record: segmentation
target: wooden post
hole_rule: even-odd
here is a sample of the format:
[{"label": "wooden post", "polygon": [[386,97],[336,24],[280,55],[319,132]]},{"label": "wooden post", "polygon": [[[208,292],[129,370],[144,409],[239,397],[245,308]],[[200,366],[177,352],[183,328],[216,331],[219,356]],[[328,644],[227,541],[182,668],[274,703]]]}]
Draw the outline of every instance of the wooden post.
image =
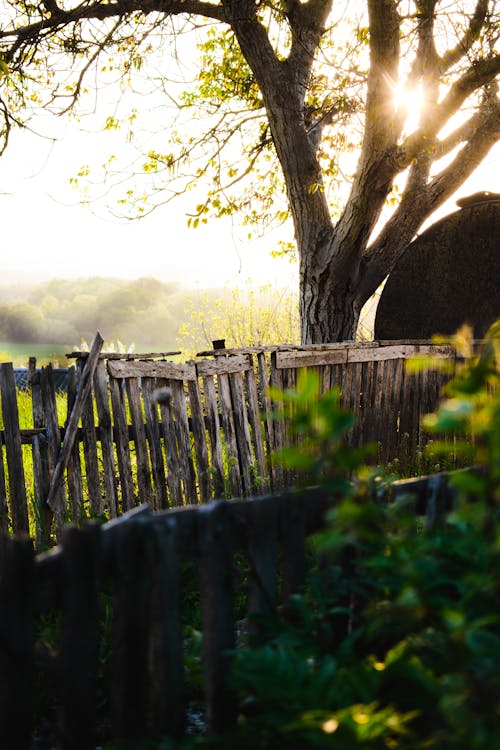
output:
[{"label": "wooden post", "polygon": [[132,740],[144,735],[146,731],[149,681],[148,665],[152,576],[152,535],[148,522],[136,519],[117,527],[115,541],[115,580],[116,584],[114,646],[114,670],[112,692],[112,704],[114,733],[117,739]]},{"label": "wooden post", "polygon": [[[98,458],[97,453],[97,444],[95,424],[94,405],[94,401],[92,395],[92,384],[99,360],[96,361],[94,371],[89,378],[90,384],[83,404],[81,416],[83,443],[84,454],[88,495],[90,513],[94,518],[101,517],[103,510],[103,501],[101,493]],[[79,378],[77,397],[81,387],[84,367],[83,360],[77,360],[77,370]]]},{"label": "wooden post", "polygon": [[[46,503],[46,499],[50,485],[47,436],[43,434],[37,434],[32,437],[32,448],[34,483],[34,502],[36,506],[36,548],[41,549],[49,545],[53,518],[53,513]],[[36,430],[44,427],[43,410],[43,403],[40,372],[35,370],[31,377],[33,425]]]},{"label": "wooden post", "polygon": [[34,606],[35,596],[33,547],[29,538],[7,539],[3,552],[0,570],[0,722],[2,747],[18,750],[29,750],[32,745],[32,736],[34,697],[33,693],[34,659]]},{"label": "wooden post", "polygon": [[9,479],[10,501],[12,525],[14,532],[24,532],[28,533],[29,529],[24,467],[23,462],[21,436],[19,424],[19,416],[17,402],[17,394],[13,367],[12,363],[1,363],[0,368],[0,376],[1,398]]},{"label": "wooden post", "polygon": [[228,652],[235,648],[234,620],[232,603],[231,550],[228,534],[227,509],[225,501],[216,501],[198,509],[198,537],[200,552],[200,571],[203,630],[203,646],[207,716],[208,730],[214,732],[221,732],[232,726],[236,718],[236,698],[228,683],[230,660]]},{"label": "wooden post", "polygon": [[5,476],[4,469],[3,440],[0,434],[0,536],[9,532],[9,513],[7,500]]},{"label": "wooden post", "polygon": [[151,601],[150,666],[151,727],[154,734],[158,736],[167,735],[180,738],[185,728],[185,708],[183,642],[181,614],[180,575],[178,541],[178,526],[175,517],[169,517],[163,525],[156,524],[151,527],[153,538],[153,593]]},{"label": "wooden post", "polygon": [[[80,525],[83,515],[83,489],[79,441],[75,439],[67,464],[67,482],[70,506],[71,521],[75,524]],[[75,366],[71,366],[68,370],[67,411],[66,426],[68,422],[76,399],[77,387],[77,372]],[[45,496],[47,496],[49,487]]]},{"label": "wooden post", "polygon": [[95,523],[88,523],[80,530],[73,526],[64,528],[62,540],[63,617],[62,622],[61,659],[62,747],[66,750],[95,750],[96,740],[98,648],[99,632],[98,579],[100,567],[99,554],[100,526]]},{"label": "wooden post", "polygon": [[257,620],[252,620],[252,615],[270,615],[275,613],[277,601],[277,570],[278,548],[277,540],[278,532],[279,508],[282,499],[278,496],[255,499],[245,507],[248,531],[248,553],[250,564],[248,607],[250,619],[249,626],[250,632],[255,633],[259,631],[259,624]]},{"label": "wooden post", "polygon": [[109,400],[108,380],[103,359],[99,360],[96,369],[94,377],[94,388],[97,408],[103,464],[105,495],[110,517],[113,518],[117,516],[117,508],[114,461],[113,440],[113,430]]}]

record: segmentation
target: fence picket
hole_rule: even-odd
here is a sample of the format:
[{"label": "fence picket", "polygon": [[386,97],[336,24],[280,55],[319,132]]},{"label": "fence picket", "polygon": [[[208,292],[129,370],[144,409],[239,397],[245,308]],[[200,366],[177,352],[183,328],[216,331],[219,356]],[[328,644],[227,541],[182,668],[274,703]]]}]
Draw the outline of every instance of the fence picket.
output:
[{"label": "fence picket", "polygon": [[248,553],[250,565],[250,569],[248,593],[249,631],[254,633],[259,631],[259,622],[251,617],[257,615],[270,615],[275,613],[277,602],[277,575],[278,543],[277,536],[279,511],[281,498],[274,498],[266,497],[261,501],[257,500],[242,507],[246,520],[248,532]]},{"label": "fence picket", "polygon": [[175,517],[171,517],[164,523],[153,527],[153,581],[149,661],[150,665],[151,727],[154,734],[158,736],[167,735],[179,738],[185,729],[184,663],[181,609],[178,527]]},{"label": "fence picket", "polygon": [[0,671],[0,722],[3,747],[19,750],[30,750],[32,742],[34,699],[34,631],[35,572],[32,542],[26,538],[4,540],[0,581]]},{"label": "fence picket", "polygon": [[242,481],[242,487],[244,495],[249,496],[255,491],[255,468],[252,455],[251,442],[248,420],[246,399],[243,390],[243,383],[242,379],[243,373],[238,372],[228,374],[228,378],[231,397],[231,402],[234,419],[236,441]]},{"label": "fence picket", "polygon": [[110,518],[117,517],[117,504],[115,480],[115,469],[113,439],[113,428],[109,401],[108,382],[106,375],[105,365],[103,360],[99,360],[97,364],[94,376],[94,390],[96,402],[103,466],[103,479],[106,505],[109,511]]},{"label": "fence picket", "polygon": [[174,427],[177,441],[179,462],[184,489],[184,496],[186,503],[197,503],[196,480],[191,449],[191,445],[189,425],[186,402],[186,397],[183,381],[175,380],[171,380],[170,385],[172,396],[172,403],[175,416]]},{"label": "fence picket", "polygon": [[225,439],[226,457],[228,468],[230,492],[234,496],[240,496],[244,492],[241,474],[238,452],[238,448],[231,393],[229,382],[229,377],[227,373],[219,372],[217,379],[218,385],[222,427]]},{"label": "fence picket", "polygon": [[135,502],[130,453],[129,434],[123,392],[123,382],[113,377],[109,377],[109,382],[114,423],[114,428],[117,457],[120,480],[123,512],[133,509]]},{"label": "fence picket", "polygon": [[6,484],[5,480],[3,450],[3,439],[0,435],[0,457],[1,461],[0,470],[0,535],[3,533],[7,534],[9,530],[9,510],[7,500]]},{"label": "fence picket", "polygon": [[203,410],[199,383],[197,379],[188,381],[188,389],[191,418],[191,422],[194,444],[194,450],[196,458],[196,462],[198,485],[201,503],[209,500],[211,496],[211,487],[207,445],[206,438],[205,420]]},{"label": "fence picket", "polygon": [[0,363],[0,374],[1,399],[7,462],[9,480],[11,515],[13,532],[28,532],[29,528],[24,468],[22,453],[22,448],[15,380],[12,363]]},{"label": "fence picket", "polygon": [[155,399],[156,379],[147,378],[142,381],[141,386],[146,423],[145,424],[146,435],[149,448],[154,491],[152,505],[155,510],[166,509],[168,505],[165,468],[160,438],[160,432],[158,416],[158,405]]},{"label": "fence picket", "polygon": [[100,526],[95,523],[88,523],[80,530],[73,526],[65,527],[62,537],[62,572],[64,592],[64,603],[61,638],[61,658],[62,747],[66,750],[95,750],[96,737],[99,630],[98,576],[100,568],[99,552]]},{"label": "fence picket", "polygon": [[146,434],[142,410],[138,378],[126,378],[125,383],[133,431],[133,438],[136,454],[137,480],[138,492],[141,502],[151,502],[153,497],[151,479],[149,456],[146,439]]},{"label": "fence picket", "polygon": [[139,518],[132,523],[118,526],[115,547],[115,642],[112,696],[113,726],[117,739],[135,739],[145,734],[147,726],[148,694],[149,615],[151,604],[152,577],[151,573],[152,553],[151,534],[144,533],[145,529]]},{"label": "fence picket", "polygon": [[[91,388],[83,401],[81,419],[82,427],[83,445],[90,514],[94,517],[100,517],[103,511],[103,506],[100,483],[100,476],[97,451],[97,442],[95,425],[94,402]],[[79,389],[82,382],[83,368],[84,364],[81,359],[78,363],[78,373]]]},{"label": "fence picket", "polygon": [[230,660],[229,652],[235,648],[235,636],[231,578],[231,553],[228,532],[227,505],[223,500],[198,508],[198,538],[200,554],[200,576],[203,631],[203,645],[207,718],[208,731],[220,732],[230,727],[236,719],[236,698],[228,683]]},{"label": "fence picket", "polygon": [[[178,453],[177,438],[171,396],[160,400],[161,425],[161,430],[165,447],[166,463],[168,471],[167,476],[167,485],[169,493],[171,505],[178,506],[183,506],[183,492],[181,480],[181,472],[180,461]],[[163,379],[156,381],[159,388],[167,389],[169,381]]]},{"label": "fence picket", "polygon": [[[71,522],[79,524],[84,515],[83,506],[83,497],[84,499],[80,451],[80,441],[77,435],[68,457],[66,471],[68,492],[69,498]],[[76,367],[72,366],[68,371],[67,402],[67,415],[65,427],[67,427],[75,402],[77,393],[77,374]]]},{"label": "fence picket", "polygon": [[203,389],[205,404],[207,415],[207,425],[210,445],[212,481],[213,487],[213,497],[218,498],[222,498],[224,494],[224,471],[222,447],[221,430],[218,407],[213,375],[203,377]]},{"label": "fence picket", "polygon": [[263,423],[265,416],[260,414],[258,399],[258,395],[255,372],[252,366],[245,373],[245,381],[248,404],[248,418],[251,431],[253,445],[255,454],[256,468],[256,489],[260,492],[266,493],[270,491],[268,469],[265,454],[263,432],[264,428]]}]

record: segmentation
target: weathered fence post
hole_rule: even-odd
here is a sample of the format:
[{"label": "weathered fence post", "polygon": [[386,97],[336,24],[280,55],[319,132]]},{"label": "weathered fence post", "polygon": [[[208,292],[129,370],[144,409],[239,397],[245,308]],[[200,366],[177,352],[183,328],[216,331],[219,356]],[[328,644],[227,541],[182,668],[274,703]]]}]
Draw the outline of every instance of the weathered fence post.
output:
[{"label": "weathered fence post", "polygon": [[17,401],[17,394],[13,366],[11,362],[0,364],[0,378],[1,398],[8,471],[9,475],[9,484],[12,525],[14,532],[28,532],[29,528],[24,468],[23,461],[21,436],[19,424],[19,415]]},{"label": "weathered fence post", "polygon": [[173,737],[181,737],[185,727],[184,663],[181,611],[180,577],[178,540],[178,527],[175,517],[169,517],[162,525],[156,524],[151,527],[153,538],[153,588],[151,604],[150,658],[150,691],[151,727],[154,734],[158,736],[166,734]]},{"label": "weathered fence post", "polygon": [[96,743],[97,689],[99,626],[98,585],[100,566],[100,551],[99,546],[101,527],[95,523],[87,523],[81,530],[71,526],[64,529],[62,539],[63,615],[62,619],[61,658],[62,745],[65,750],[94,750]]},{"label": "weathered fence post", "polygon": [[14,750],[30,750],[32,741],[34,694],[34,618],[35,580],[34,559],[32,542],[27,538],[5,540],[0,561],[0,727],[2,747]]},{"label": "weathered fence post", "polygon": [[147,520],[136,519],[116,529],[114,556],[116,593],[115,602],[114,647],[114,662],[112,696],[113,730],[117,739],[136,739],[146,733],[149,690],[148,662],[152,579],[152,533]]},{"label": "weathered fence post", "polygon": [[78,425],[86,403],[87,397],[90,392],[93,377],[98,360],[99,355],[104,342],[99,332],[97,332],[84,368],[74,406],[68,421],[64,439],[59,456],[52,478],[49,493],[47,499],[47,504],[54,510],[62,510],[57,507],[56,498],[60,487],[63,481],[64,471],[67,465],[76,437]]},{"label": "weathered fence post", "polygon": [[232,594],[232,572],[230,541],[228,537],[227,509],[225,501],[218,501],[198,508],[198,537],[200,552],[200,566],[201,600],[203,627],[203,648],[208,731],[218,732],[223,731],[232,725],[236,718],[236,698],[228,684],[230,660],[229,651],[235,648],[235,639]]}]

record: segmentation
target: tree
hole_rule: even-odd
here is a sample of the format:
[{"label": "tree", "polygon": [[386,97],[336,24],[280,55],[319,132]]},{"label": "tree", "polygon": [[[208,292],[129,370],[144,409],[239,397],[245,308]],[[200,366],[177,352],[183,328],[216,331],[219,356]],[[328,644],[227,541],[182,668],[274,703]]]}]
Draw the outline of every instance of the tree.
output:
[{"label": "tree", "polygon": [[[188,163],[195,145],[228,141],[252,119],[258,136],[247,150],[247,169],[233,174],[235,182],[256,166],[257,157],[272,148],[281,168],[300,264],[300,302],[302,341],[315,343],[353,338],[362,306],[396,264],[402,252],[426,218],[455,191],[476,168],[500,137],[500,102],[498,94],[500,13],[495,0],[463,0],[451,4],[437,0],[355,0],[341,6],[349,9],[348,18],[339,17],[333,0],[250,0],[44,0],[35,6],[24,0],[8,0],[9,17],[1,26],[2,72],[6,93],[0,101],[8,133],[14,109],[25,94],[37,97],[42,82],[51,92],[48,102],[53,107],[63,95],[66,108],[74,105],[84,90],[86,77],[111,52],[121,59],[120,75],[129,81],[182,22],[187,32],[210,22],[216,28],[211,48],[204,47],[209,65],[197,77],[204,94],[216,101],[211,127],[199,138],[189,137],[177,155],[151,151],[146,167],[157,175],[160,166],[173,175],[180,162]],[[328,191],[336,170],[327,151],[332,134],[348,133],[361,118],[362,128],[359,158],[348,197],[338,216],[332,211]],[[398,104],[395,92],[402,83],[422,99],[417,123],[410,128],[407,108]],[[219,181],[212,207],[220,213],[232,211],[231,199],[223,206],[224,187]],[[348,53],[337,55],[333,68],[327,64],[328,52],[345,50],[346,26],[352,17]],[[374,233],[385,204],[392,197],[396,205],[389,219]],[[57,72],[62,54],[77,77],[71,82]],[[167,70],[150,72],[169,97]],[[233,129],[217,130],[229,121],[224,106],[232,102]],[[399,197],[392,193],[402,175],[405,181]],[[201,203],[194,221],[203,218],[208,205]],[[270,166],[271,191],[276,176]]]}]

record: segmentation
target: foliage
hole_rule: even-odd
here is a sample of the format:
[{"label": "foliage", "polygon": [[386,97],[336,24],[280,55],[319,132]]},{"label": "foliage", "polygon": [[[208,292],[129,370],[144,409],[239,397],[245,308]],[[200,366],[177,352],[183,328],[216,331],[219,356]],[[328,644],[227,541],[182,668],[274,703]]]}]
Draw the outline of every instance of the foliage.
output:
[{"label": "foliage", "polygon": [[298,343],[300,336],[299,329],[298,300],[296,296],[286,290],[276,288],[271,285],[262,286],[255,290],[248,283],[246,288],[226,288],[222,294],[216,294],[206,291],[188,298],[185,310],[185,322],[179,327],[178,345],[185,352],[195,353],[203,349],[212,349],[212,340],[225,339],[227,348],[240,348],[280,343]]},{"label": "foliage", "polygon": [[[52,0],[36,5],[19,0],[8,0],[0,31],[0,140],[6,141],[11,127],[26,123],[41,109],[80,116],[97,110],[103,133],[124,139],[104,165],[105,195],[128,216],[140,216],[190,190],[193,197],[189,220],[193,228],[211,216],[237,216],[250,230],[286,223],[285,250],[293,231],[301,267],[300,307],[303,343],[320,343],[354,338],[362,307],[396,265],[408,243],[429,216],[459,189],[498,141],[499,99],[498,5],[494,0],[426,1],[369,0],[344,4],[323,0],[272,2],[151,0],[147,3]],[[74,183],[92,178],[90,165],[83,165]],[[123,190],[124,172],[130,179]],[[124,147],[123,161],[116,156]]]},{"label": "foliage", "polygon": [[[447,390],[448,397],[434,416],[427,418],[427,427],[449,433],[463,428],[473,436],[474,456],[483,473],[457,475],[455,482],[462,492],[456,507],[445,523],[423,531],[416,521],[406,500],[385,507],[374,501],[365,484],[346,483],[347,492],[331,513],[329,529],[316,540],[321,563],[312,573],[308,589],[295,598],[284,619],[270,624],[268,630],[248,649],[236,652],[233,675],[243,705],[238,728],[228,736],[206,739],[199,744],[210,747],[271,748],[374,748],[480,750],[496,746],[500,740],[500,680],[498,670],[500,655],[500,552],[499,544],[500,454],[499,431],[500,393],[498,389],[500,326],[495,325],[482,352],[465,363]],[[338,488],[338,468],[352,468],[338,449],[338,433],[350,423],[334,399],[312,408],[309,418],[302,407],[297,412],[296,432],[310,431],[305,460],[293,449],[288,456],[289,463],[317,471],[321,462],[324,475]],[[333,455],[324,454],[327,429],[321,422],[330,416]],[[293,403],[314,399],[311,383],[305,383]],[[317,439],[318,461],[313,460],[312,442]]]}]

